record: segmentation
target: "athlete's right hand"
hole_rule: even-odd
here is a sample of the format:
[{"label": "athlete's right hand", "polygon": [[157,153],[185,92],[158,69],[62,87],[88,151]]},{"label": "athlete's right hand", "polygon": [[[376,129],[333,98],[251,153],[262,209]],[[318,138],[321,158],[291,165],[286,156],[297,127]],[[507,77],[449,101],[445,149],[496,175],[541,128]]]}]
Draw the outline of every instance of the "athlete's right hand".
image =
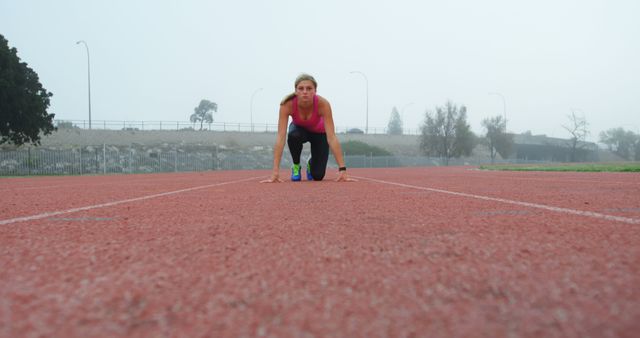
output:
[{"label": "athlete's right hand", "polygon": [[269,179],[260,181],[260,183],[275,183],[282,182],[282,181],[279,177],[279,173],[273,173],[271,177]]}]

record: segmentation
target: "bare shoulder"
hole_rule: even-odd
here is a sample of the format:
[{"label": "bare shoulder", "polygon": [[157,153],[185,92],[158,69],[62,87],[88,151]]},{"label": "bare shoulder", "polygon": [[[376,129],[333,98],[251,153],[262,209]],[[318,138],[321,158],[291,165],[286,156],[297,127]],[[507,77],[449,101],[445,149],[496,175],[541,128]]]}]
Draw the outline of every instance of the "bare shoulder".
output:
[{"label": "bare shoulder", "polygon": [[317,95],[318,99],[318,104],[321,106],[330,106],[330,105],[329,101],[325,98],[319,95]]},{"label": "bare shoulder", "polygon": [[290,100],[284,103],[285,104],[280,105],[280,113],[283,114],[290,115],[292,114],[293,100]]},{"label": "bare shoulder", "polygon": [[318,95],[318,108],[320,115],[325,115],[325,113],[331,113],[331,106],[328,100],[323,97]]}]

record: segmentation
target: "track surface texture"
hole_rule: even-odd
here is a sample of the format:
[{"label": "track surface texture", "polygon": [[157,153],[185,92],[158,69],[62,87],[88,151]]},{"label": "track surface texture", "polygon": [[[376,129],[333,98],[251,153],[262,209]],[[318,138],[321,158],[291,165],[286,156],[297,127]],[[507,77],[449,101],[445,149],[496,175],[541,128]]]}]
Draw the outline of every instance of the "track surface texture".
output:
[{"label": "track surface texture", "polygon": [[640,330],[640,175],[632,173],[563,173],[479,171],[469,167],[441,168],[355,169],[348,171],[358,182],[336,183],[332,171],[324,182],[257,183],[269,175],[267,171],[248,171],[76,177],[0,178],[0,337],[512,337],[637,337]]}]

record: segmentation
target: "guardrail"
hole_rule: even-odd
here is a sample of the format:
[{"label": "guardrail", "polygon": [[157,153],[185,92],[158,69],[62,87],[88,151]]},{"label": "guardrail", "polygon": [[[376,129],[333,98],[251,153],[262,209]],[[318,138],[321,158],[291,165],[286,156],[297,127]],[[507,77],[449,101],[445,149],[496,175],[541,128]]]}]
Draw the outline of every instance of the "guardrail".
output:
[{"label": "guardrail", "polygon": [[[277,132],[277,124],[253,123],[218,122],[208,123],[193,123],[186,121],[130,121],[108,120],[92,120],[91,125],[92,129],[103,130],[177,130],[201,130],[224,131],[253,132]],[[88,120],[55,120],[53,124],[62,129],[89,129],[89,124]],[[344,127],[336,126],[336,133],[344,133],[363,134],[365,128],[349,126]],[[387,134],[387,127],[369,127],[369,134]],[[413,129],[404,129],[403,135],[419,135],[421,129],[415,128]]]}]

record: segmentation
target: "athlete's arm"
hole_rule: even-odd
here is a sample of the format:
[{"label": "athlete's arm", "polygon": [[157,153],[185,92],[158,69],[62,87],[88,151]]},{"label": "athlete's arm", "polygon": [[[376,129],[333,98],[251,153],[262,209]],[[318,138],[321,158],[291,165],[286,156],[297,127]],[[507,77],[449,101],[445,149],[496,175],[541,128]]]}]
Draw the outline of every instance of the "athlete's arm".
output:
[{"label": "athlete's arm", "polygon": [[[329,103],[326,99],[319,97],[319,114],[324,118],[324,122],[325,130],[327,137],[327,141],[337,163],[338,167],[346,167],[341,148],[339,141],[335,132],[335,127],[332,115],[331,107]],[[346,169],[343,171],[339,171],[338,177],[335,181],[356,181],[347,177]]]},{"label": "athlete's arm", "polygon": [[281,159],[284,147],[286,140],[286,135],[288,119],[290,112],[290,108],[291,104],[288,102],[280,106],[277,136],[273,151],[274,155],[273,162],[273,171],[270,179],[262,181],[260,183],[264,183],[283,182],[279,177],[279,171]]}]

